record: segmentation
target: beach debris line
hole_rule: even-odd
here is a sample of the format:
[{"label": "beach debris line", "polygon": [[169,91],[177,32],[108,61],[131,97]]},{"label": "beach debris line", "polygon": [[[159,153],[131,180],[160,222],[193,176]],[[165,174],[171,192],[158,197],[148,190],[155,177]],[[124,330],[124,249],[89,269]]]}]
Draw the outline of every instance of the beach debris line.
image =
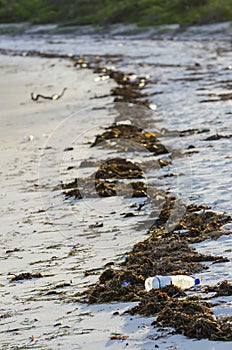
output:
[{"label": "beach debris line", "polygon": [[[184,291],[173,285],[169,285],[157,290],[153,289],[148,292],[144,289],[145,279],[156,274],[164,275],[195,274],[210,267],[202,263],[218,261],[223,258],[198,253],[190,244],[200,242],[206,239],[216,239],[223,235],[231,233],[220,229],[224,224],[231,221],[231,217],[224,214],[218,214],[211,211],[209,207],[190,205],[186,206],[186,213],[175,228],[169,232],[164,228],[176,201],[175,197],[167,196],[159,217],[154,224],[148,231],[149,237],[145,240],[134,245],[131,251],[127,253],[125,260],[113,269],[108,267],[100,276],[97,283],[91,286],[82,293],[78,294],[81,298],[74,297],[74,301],[86,301],[90,304],[99,303],[133,301],[139,302],[139,304],[127,312],[131,314],[139,313],[144,316],[155,316],[156,320],[153,325],[174,328],[176,332],[192,338],[218,340],[232,340],[232,319],[216,319],[210,310],[211,304],[207,303],[196,296],[187,296]],[[108,75],[120,85],[125,85],[122,83],[126,75],[120,72],[114,72],[97,66],[100,61],[100,57],[88,65],[80,63],[80,68],[96,68],[95,73]],[[75,191],[75,195],[81,197],[78,187],[79,182],[76,178],[73,182],[61,185],[64,190]],[[149,106],[150,102],[142,97],[135,98],[130,96],[126,102]],[[98,144],[105,140],[96,139]],[[106,185],[110,188],[110,184],[105,180]],[[119,94],[115,99],[122,98]]]},{"label": "beach debris line", "polygon": [[59,100],[64,94],[67,89],[66,87],[65,87],[60,94],[54,94],[50,96],[41,94],[33,94],[35,93],[31,92],[31,99],[34,101],[38,101],[39,99],[54,100]]},{"label": "beach debris line", "polygon": [[[89,62],[83,58],[78,58],[75,63],[75,67],[80,68],[84,68],[93,69],[93,72],[99,76],[94,80],[96,81],[112,79],[117,83],[116,87],[111,89],[110,95],[114,97],[114,102],[118,102],[131,103],[138,105],[144,106],[152,110],[156,110],[156,105],[150,103],[149,99],[147,98],[162,92],[150,93],[142,93],[141,91],[147,84],[149,80],[149,77],[140,77],[132,73],[125,73],[120,71],[116,71],[112,69],[100,66],[101,60],[101,56],[94,56]],[[94,98],[102,98],[110,96],[106,95],[98,96],[96,94]]]},{"label": "beach debris line", "polygon": [[[108,266],[100,276],[97,283],[82,293],[81,300],[91,304],[118,302],[139,302],[139,304],[126,312],[133,314],[139,314],[143,316],[153,316],[157,318],[152,325],[174,328],[174,332],[198,339],[207,338],[211,340],[232,340],[232,319],[215,318],[211,310],[211,304],[200,299],[200,296],[192,295],[188,296],[182,289],[172,283],[158,289],[153,288],[147,292],[144,288],[146,278],[157,275],[170,276],[174,279],[178,275],[192,275],[200,272],[205,269],[209,269],[210,263],[226,261],[226,258],[198,253],[191,245],[208,239],[215,239],[231,233],[220,228],[225,224],[231,221],[231,217],[225,214],[219,214],[212,211],[207,206],[185,205],[187,211],[175,228],[168,233],[165,226],[171,214],[177,199],[166,194],[164,204],[158,218],[148,231],[149,237],[143,241],[136,244],[130,251],[125,254],[125,260],[113,268]],[[165,154],[164,146],[159,142],[155,133],[145,133],[142,128],[137,128],[132,125],[116,123],[105,129],[102,134],[97,136],[91,147],[99,145],[103,147],[117,147],[117,143],[113,142],[117,138],[135,142],[154,154]],[[150,102],[140,92],[141,87],[136,86],[126,87],[131,83],[122,72],[113,72],[101,67],[95,69],[95,73],[106,75],[115,80],[120,87],[111,91],[115,97],[114,102],[124,102],[149,106]],[[181,136],[185,136],[192,133],[208,132],[209,130],[200,131],[196,130],[183,132]],[[112,169],[108,168],[109,163],[103,169],[110,174]],[[119,151],[132,151],[128,148],[118,148]],[[161,151],[155,152],[154,148]],[[138,89],[138,93],[133,90]],[[148,83],[147,79],[144,84]]]},{"label": "beach debris line", "polygon": [[[116,299],[114,292],[118,292],[118,300],[139,301],[139,305],[134,308],[129,310],[131,314],[136,313],[135,308],[139,314],[154,316],[158,316],[159,323],[152,324],[164,327],[169,326],[174,328],[176,332],[200,339],[207,338],[214,340],[232,340],[232,321],[230,318],[219,320],[214,318],[210,310],[211,304],[200,301],[196,296],[189,297],[181,290],[173,285],[169,285],[158,290],[153,289],[149,292],[144,291],[144,280],[146,276],[152,275],[158,273],[167,274],[188,273],[190,274],[198,272],[207,267],[201,264],[201,262],[209,261],[213,262],[222,259],[219,257],[207,256],[202,255],[191,249],[189,245],[191,243],[199,242],[207,238],[211,238],[216,239],[226,233],[219,228],[229,219],[224,214],[220,217],[204,206],[187,206],[189,217],[181,221],[176,229],[169,233],[165,232],[164,227],[173,205],[174,198],[168,199],[157,222],[153,230],[149,230],[150,236],[147,242],[141,242],[127,253],[127,264],[112,269],[108,269],[99,277],[99,283],[88,290],[88,294],[92,296],[92,302],[104,303],[106,301],[111,302]],[[232,287],[230,283],[223,281],[217,288],[224,291],[230,293]],[[149,273],[144,275],[142,268],[144,262],[145,266]],[[107,291],[108,299],[104,300],[104,290]],[[210,287],[205,293],[210,293],[214,287]],[[226,296],[231,294],[221,294]],[[165,317],[167,313],[170,317]],[[165,252],[167,247],[167,255]]]},{"label": "beach debris line", "polygon": [[[199,207],[191,205],[187,207],[186,212],[180,224],[185,227],[185,232],[178,227],[170,233],[165,230],[165,223],[169,214],[169,207],[167,204],[159,218],[149,230],[149,237],[143,241],[135,244],[131,251],[125,254],[125,260],[115,269],[107,268],[99,278],[98,284],[90,287],[86,292],[87,299],[89,303],[99,303],[107,301],[138,301],[147,293],[144,289],[144,284],[147,277],[158,275],[166,276],[173,275],[193,275],[209,267],[203,264],[205,262],[212,262],[219,259],[219,256],[206,255],[198,253],[195,248],[190,247],[190,244],[202,241],[208,238],[218,238],[227,232],[220,230],[221,225],[232,218],[221,214],[217,214],[208,210],[204,213]],[[124,282],[131,282],[126,287],[121,284]]]},{"label": "beach debris line", "polygon": [[176,275],[172,276],[160,276],[148,277],[145,281],[145,287],[146,291],[150,291],[152,289],[158,289],[164,287],[165,285],[169,285],[172,284],[184,290],[200,284],[200,279],[198,278],[194,278],[190,276],[184,275]]},{"label": "beach debris line", "polygon": [[[174,279],[178,275],[194,274],[208,268],[204,263],[217,261],[220,257],[200,254],[189,244],[202,241],[208,238],[216,239],[227,232],[220,229],[222,225],[232,220],[229,216],[212,212],[208,207],[189,205],[183,218],[175,229],[171,232],[165,231],[165,224],[171,205],[167,203],[160,218],[149,231],[150,235],[147,239],[134,245],[131,251],[125,254],[126,260],[113,268],[108,268],[101,274],[97,283],[86,290],[83,295],[88,303],[126,302],[139,301],[138,305],[126,311],[132,315],[137,314],[144,316],[154,316],[158,318],[151,325],[174,328],[175,332],[191,338],[230,341],[232,340],[232,319],[216,318],[211,311],[212,304],[200,299],[201,296],[192,295],[188,296],[182,289],[172,283],[158,289],[151,288],[148,292],[144,288],[145,280],[150,276],[158,275],[169,276]],[[232,287],[230,283],[224,281],[218,285],[204,289],[202,293],[217,292],[210,298],[216,297],[218,292],[226,296],[231,295]]]}]

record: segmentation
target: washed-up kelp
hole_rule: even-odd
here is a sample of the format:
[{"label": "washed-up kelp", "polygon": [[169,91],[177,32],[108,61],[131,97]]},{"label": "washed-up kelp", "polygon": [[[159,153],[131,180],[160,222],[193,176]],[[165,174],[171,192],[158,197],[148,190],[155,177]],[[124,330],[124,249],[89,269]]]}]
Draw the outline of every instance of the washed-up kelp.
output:
[{"label": "washed-up kelp", "polygon": [[[231,320],[214,318],[209,305],[197,298],[187,297],[185,293],[175,286],[168,286],[158,290],[152,290],[147,293],[144,288],[145,279],[149,276],[157,275],[195,274],[209,267],[204,262],[212,263],[228,261],[225,257],[200,254],[188,244],[199,242],[208,238],[215,239],[228,232],[222,230],[221,226],[231,221],[231,217],[224,214],[218,214],[211,211],[209,207],[190,205],[186,207],[186,213],[175,228],[171,231],[167,232],[165,225],[175,202],[175,197],[168,197],[158,219],[150,229],[148,238],[134,245],[133,249],[125,255],[125,260],[114,269],[108,267],[101,275],[97,283],[84,292],[84,298],[89,303],[103,303],[115,301],[122,302],[136,301],[140,303],[127,312],[133,314],[138,313],[144,316],[156,316],[157,318],[153,325],[174,328],[176,333],[183,334],[191,338],[207,338],[211,340],[232,340],[232,325]],[[215,287],[209,287],[203,292],[216,292],[215,296],[224,295],[231,295],[232,286],[226,281]]]},{"label": "washed-up kelp", "polygon": [[[185,292],[174,286],[167,286],[159,290],[152,290],[147,293],[144,288],[145,277],[156,274],[193,274],[208,268],[205,262],[211,263],[226,261],[226,258],[200,254],[188,244],[202,241],[207,238],[216,239],[224,234],[229,233],[220,228],[231,219],[228,215],[214,213],[208,207],[191,205],[186,207],[186,213],[174,229],[167,231],[165,226],[177,198],[166,196],[164,204],[158,218],[148,232],[148,238],[134,245],[133,249],[125,255],[125,261],[113,269],[108,267],[100,276],[96,284],[89,287],[82,295],[82,299],[90,303],[103,303],[117,301],[135,301],[139,304],[127,311],[131,313],[157,317],[152,324],[159,327],[172,327],[176,332],[192,338],[207,338],[211,340],[232,340],[232,317],[218,319],[213,316],[210,304],[203,301],[198,297],[187,296]],[[101,60],[99,56],[89,58],[89,61],[83,58],[76,59],[73,55],[59,55],[60,58],[72,59],[75,63],[76,67],[94,69],[95,73],[99,74],[99,78],[108,76],[118,84],[118,88],[111,91],[116,100],[149,106],[148,94],[140,92],[142,88],[149,83],[147,79],[101,67]],[[115,124],[107,129],[103,134],[97,137],[93,147],[113,139],[130,139],[155,155],[168,153],[165,147],[158,141],[156,133],[144,132],[142,128],[127,126],[119,126]],[[116,180],[125,179],[133,180],[137,176],[137,180],[142,179],[140,171],[125,160],[124,167],[119,161],[108,162],[99,168],[98,177],[94,177],[88,191],[92,190],[92,184],[97,188],[103,188],[103,190],[98,189],[98,195],[116,195],[114,177],[116,172]],[[232,286],[228,281],[224,281],[215,286],[209,287],[200,292],[206,293],[208,299],[223,296],[231,295]],[[76,179],[61,186],[66,195],[73,195],[77,198],[82,198],[82,192],[86,190],[84,183],[80,186],[81,180]],[[34,278],[44,277],[38,273],[22,273],[13,277],[12,282]],[[59,56],[56,54],[30,51],[22,55],[38,56],[51,58]],[[231,94],[220,94],[220,99],[224,100],[231,99]],[[141,181],[141,192],[146,190],[145,184]],[[197,131],[183,131],[181,136]],[[218,135],[213,136],[207,141],[219,139]],[[208,295],[208,293],[214,293],[213,297]],[[142,119],[139,114],[136,120]],[[227,134],[226,139],[232,136]],[[115,56],[115,60],[121,59]],[[75,251],[71,250],[70,255]],[[12,53],[7,50],[7,54]]]},{"label": "washed-up kelp", "polygon": [[84,197],[91,198],[98,196],[101,197],[109,197],[119,195],[126,197],[147,197],[147,189],[144,181],[118,181],[123,180],[143,179],[143,172],[140,167],[128,160],[120,158],[113,158],[102,163],[97,171],[91,177],[83,179],[76,179],[68,183],[61,184],[66,196],[73,196],[77,199],[80,199]]},{"label": "washed-up kelp", "polygon": [[154,133],[150,132],[144,132],[142,128],[138,128],[137,126],[124,124],[113,124],[105,129],[106,131],[102,134],[97,136],[95,141],[92,145],[92,147],[101,144],[105,146],[105,141],[110,140],[117,139],[121,141],[128,140],[132,141],[130,145],[131,149],[135,151],[135,146],[138,145],[140,150],[143,148],[147,150],[155,155],[167,154],[168,152],[164,145],[161,144]]},{"label": "washed-up kelp", "polygon": [[11,278],[11,282],[26,280],[32,279],[35,278],[40,278],[44,276],[42,274],[37,272],[38,273],[34,273],[24,272],[25,273],[21,273],[17,275],[15,275]]},{"label": "washed-up kelp", "polygon": [[[153,225],[149,226],[148,238],[134,245],[130,252],[126,252],[124,261],[113,268],[108,266],[100,276],[97,282],[82,293],[81,299],[91,304],[97,303],[120,302],[137,302],[138,304],[126,312],[130,313],[156,317],[153,325],[160,327],[172,327],[176,333],[183,334],[191,338],[217,340],[232,340],[232,323],[230,318],[223,318],[219,319],[213,316],[211,309],[212,305],[196,296],[189,296],[183,291],[172,285],[160,289],[147,292],[144,287],[145,279],[149,276],[157,275],[195,274],[209,268],[210,264],[228,261],[226,257],[200,254],[190,244],[200,242],[206,239],[215,239],[230,232],[221,229],[223,225],[231,221],[231,217],[213,212],[208,206],[187,205],[179,203],[185,213],[172,229],[167,230],[166,226],[169,218],[178,200],[167,193],[166,191],[160,212],[157,218],[155,206],[149,218],[154,218]],[[106,128],[102,134],[97,136],[92,146],[107,147],[111,146],[115,149],[126,151],[134,151],[133,143],[145,149],[155,155],[164,155],[169,153],[165,147],[158,139],[160,133],[147,132],[141,127],[133,126],[133,116],[129,117],[132,124],[116,123]],[[148,94],[142,92],[143,87],[149,83],[146,79],[138,78],[134,79],[133,75],[116,72],[100,66],[100,61],[95,66],[95,72],[101,77],[108,77],[115,80],[118,86],[111,90],[111,95],[115,96],[115,101],[149,105]],[[142,167],[133,166],[126,160],[115,159],[104,162],[99,168],[94,179],[95,187],[104,188],[99,194],[116,195],[117,191],[112,186],[122,179],[133,180],[143,179]],[[202,294],[215,293],[213,297],[221,295],[231,295],[231,285],[227,281],[216,286],[201,290]],[[195,129],[184,131],[177,135],[182,136],[209,131]],[[122,122],[125,117],[125,109],[119,105],[122,115]],[[77,180],[72,184],[63,184],[64,189],[77,184]],[[140,120],[140,116],[136,115],[135,120]],[[123,144],[123,140],[129,140],[127,144]],[[148,190],[146,194],[149,200]]]},{"label": "washed-up kelp", "polygon": [[159,314],[156,321],[152,324],[156,326],[174,327],[177,333],[183,334],[190,338],[194,338],[201,339],[206,338],[210,340],[232,341],[232,322],[223,322],[223,319],[221,320],[214,317],[210,309],[205,302],[201,302],[185,300],[169,300],[165,306]]},{"label": "washed-up kelp", "polygon": [[[66,196],[73,196],[78,199],[85,197],[91,198],[97,194],[101,197],[107,197],[119,195],[121,194],[126,197],[147,197],[147,189],[145,183],[142,181],[131,181],[126,183],[117,181],[120,179],[144,179],[143,172],[144,165],[138,165],[126,159],[120,158],[114,158],[102,162],[97,172],[92,175],[92,177],[85,179],[76,179],[70,182],[61,184]],[[106,131],[102,134],[97,136],[91,147],[100,146],[105,148],[109,146],[106,142],[110,142],[109,147],[113,140],[119,140],[118,144],[112,146],[114,148],[125,151],[134,151],[136,150],[150,152],[155,155],[167,154],[168,150],[160,142],[154,133],[150,132],[144,132],[143,129],[136,126],[124,124],[116,124],[116,123],[106,128]],[[169,161],[158,159],[157,162],[158,166],[162,167],[168,164]],[[132,188],[132,194],[130,189],[130,188]]]},{"label": "washed-up kelp", "polygon": [[145,295],[138,305],[127,311],[130,315],[139,314],[145,316],[150,316],[157,315],[156,320],[151,324],[157,327],[170,327],[174,328],[176,333],[183,334],[190,338],[195,338],[200,339],[207,338],[211,340],[222,340],[226,341],[232,339],[232,318],[223,318],[219,319],[213,316],[211,309],[212,305],[208,302],[200,301],[199,297],[195,296],[188,296],[176,286],[171,285],[163,287],[159,290],[152,290]]},{"label": "washed-up kelp", "polygon": [[101,165],[95,176],[98,179],[107,179],[111,178],[124,179],[143,178],[143,174],[140,168],[135,164],[125,159],[119,158],[113,158],[115,159],[110,159],[103,163]]},{"label": "washed-up kelp", "polygon": [[107,181],[99,179],[93,178],[80,179],[76,179],[68,183],[64,183],[61,185],[64,193],[66,197],[75,197],[75,199],[91,198],[104,197],[109,197],[116,196],[120,195],[126,198],[143,197],[147,197],[147,189],[145,183],[141,181],[131,181],[127,183],[120,182],[116,181]]},{"label": "washed-up kelp", "polygon": [[215,293],[214,297],[225,296],[232,296],[232,284],[231,284],[226,280],[223,281],[215,286],[207,287],[205,290],[206,293],[210,293],[211,292]]},{"label": "washed-up kelp", "polygon": [[[125,291],[129,288],[130,292],[135,287],[134,292],[136,296],[138,285],[144,290],[144,284],[146,277],[158,274],[162,275],[179,274],[194,274],[208,268],[203,262],[210,262],[219,261],[223,257],[209,255],[199,254],[196,249],[189,246],[189,243],[194,243],[207,238],[218,237],[226,232],[220,230],[222,220],[222,216],[213,212],[208,211],[208,218],[204,215],[202,215],[202,211],[195,207],[194,217],[190,231],[182,234],[178,229],[168,233],[163,227],[153,227],[149,230],[150,236],[142,242],[136,243],[131,251],[126,254],[125,261],[121,264],[117,270],[109,269],[105,271],[96,286],[90,288],[90,302],[94,302],[93,291],[95,287],[99,290],[95,302],[104,302],[110,292],[112,301],[125,301]],[[193,207],[189,206],[184,218],[182,220],[183,224],[190,227],[189,214],[193,212]],[[198,233],[198,224],[201,228],[201,235],[196,238],[196,229]],[[223,219],[223,223],[232,219],[225,216]],[[121,300],[120,293],[123,293],[123,300]],[[138,301],[140,298],[140,292],[137,296]],[[129,283],[125,288],[124,282]],[[115,282],[119,288],[116,290]],[[125,273],[127,277],[125,280]]]}]

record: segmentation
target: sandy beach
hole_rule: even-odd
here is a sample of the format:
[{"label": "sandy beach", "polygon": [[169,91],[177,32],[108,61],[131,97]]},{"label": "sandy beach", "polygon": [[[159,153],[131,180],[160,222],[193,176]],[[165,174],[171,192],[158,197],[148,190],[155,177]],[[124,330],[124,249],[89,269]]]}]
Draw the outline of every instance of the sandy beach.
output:
[{"label": "sandy beach", "polygon": [[[36,319],[37,309],[42,309],[38,304],[29,311],[30,300],[37,288],[34,279],[25,284],[9,284],[10,276],[25,271],[41,271],[38,261],[44,261],[45,271],[51,265],[57,265],[59,272],[52,283],[54,273],[50,274],[44,286],[64,280],[70,282],[73,273],[68,277],[62,263],[56,264],[56,260],[62,260],[62,255],[67,254],[78,241],[74,233],[74,238],[64,236],[64,231],[56,227],[54,222],[50,222],[45,210],[48,205],[46,190],[39,188],[41,158],[49,138],[60,124],[74,115],[70,125],[66,129],[73,140],[90,127],[83,123],[88,116],[88,112],[98,103],[91,103],[90,97],[96,93],[103,94],[107,92],[111,83],[95,84],[93,72],[87,71],[76,71],[68,61],[55,59],[51,60],[36,58],[1,56],[1,82],[0,87],[1,97],[1,183],[3,184],[1,192],[1,220],[3,229],[1,235],[1,278],[2,298],[1,315],[7,315],[0,318],[8,321],[1,324],[1,348],[14,348],[23,344],[23,348],[30,347],[30,338],[35,332],[26,332],[27,327],[21,325],[27,320]],[[65,85],[68,89],[63,98],[57,101],[49,101],[43,100],[37,103],[31,100],[31,92],[49,95],[60,93]],[[63,157],[65,147],[70,146],[70,139],[62,130],[59,135],[62,139],[56,140],[55,149],[58,158]],[[50,318],[49,308],[44,305],[41,315],[44,329],[53,322]],[[53,303],[55,313],[52,317],[58,317],[60,312],[56,308],[54,299]],[[91,124],[93,128],[98,125],[98,121],[92,120]],[[56,170],[59,176],[59,164],[54,161]],[[46,342],[38,348],[48,348]],[[66,218],[66,227],[70,225],[69,218]],[[59,183],[58,177],[55,185],[52,181],[52,187]],[[79,271],[78,262],[73,261]],[[63,246],[61,254],[59,246]],[[82,115],[77,112],[84,110]],[[28,309],[29,315],[25,314]],[[31,347],[36,348],[36,344]]]},{"label": "sandy beach", "polygon": [[[77,69],[69,59],[0,55],[0,108],[1,112],[0,139],[1,217],[1,262],[0,279],[1,297],[0,320],[0,345],[1,349],[129,349],[151,350],[155,347],[163,350],[172,349],[187,350],[226,350],[231,348],[231,342],[218,342],[206,340],[191,340],[182,335],[170,334],[151,326],[152,317],[122,315],[131,303],[115,303],[89,306],[75,302],[75,293],[96,282],[105,264],[110,263],[115,264],[123,259],[123,255],[133,244],[146,236],[146,229],[135,231],[137,217],[121,218],[133,210],[134,201],[111,198],[88,200],[78,203],[63,196],[59,186],[61,182],[72,180],[76,176],[87,176],[92,169],[79,167],[84,160],[98,160],[105,156],[104,151],[89,148],[98,133],[115,121],[116,111],[112,107],[113,98],[109,93],[116,83],[111,79],[99,79],[99,75],[90,69]],[[231,176],[223,178],[223,166],[227,161],[228,171],[231,167],[230,140],[223,139],[218,147],[204,147],[204,142],[195,134],[183,141],[174,137],[181,149],[194,143],[196,150],[191,166],[192,193],[181,192],[189,182],[189,175],[184,156],[174,169],[179,173],[183,163],[187,176],[178,184],[182,197],[197,203],[214,205],[216,211],[230,210],[231,195],[224,189],[230,187]],[[157,105],[157,111],[153,112],[148,132],[156,125],[156,131],[172,126],[183,130],[186,120],[180,118],[177,111],[172,120],[166,121],[161,117],[172,115],[172,105],[176,103],[177,109],[182,103],[184,112],[189,114],[190,106],[184,106],[179,94],[181,69],[183,64],[185,74],[195,67],[190,55],[191,50],[196,50],[195,58],[204,66],[202,76],[208,68],[212,78],[214,68],[209,68],[198,52],[210,52],[209,57],[210,64],[215,61],[215,43],[210,42],[208,47],[195,43],[194,49],[189,45],[174,68],[168,55],[164,55],[164,42],[156,43],[158,60],[164,56],[168,63],[150,68],[151,58],[145,58],[151,44],[145,41],[141,61],[145,62],[143,69],[138,57],[139,74],[154,69],[153,86],[157,94],[151,102]],[[203,271],[201,276],[206,284],[214,284],[226,278],[231,281],[231,236],[223,236],[217,241],[207,240],[195,246],[199,251],[225,255],[229,258],[227,263],[210,265],[210,271]],[[220,107],[221,126],[214,123],[214,106],[202,107],[203,116],[197,119],[198,110],[193,111],[194,120],[185,129],[191,129],[194,124],[201,130],[209,126],[210,130],[206,136],[213,135],[215,131],[229,133],[231,122],[225,124],[222,115],[231,113],[231,101]],[[125,39],[106,43],[105,54],[112,49],[122,56],[126,44]],[[223,78],[231,57],[226,50],[217,60]],[[231,297],[227,297],[222,306],[215,310],[217,315],[231,315]],[[55,100],[40,99],[36,101],[31,100],[31,93],[49,96],[60,93],[67,88],[62,98]],[[137,63],[135,56],[119,63],[119,67],[131,71]],[[13,277],[22,273],[30,273],[36,277],[12,282]],[[93,46],[83,43],[82,52],[88,45],[89,54],[97,54],[98,37]],[[213,171],[210,167],[215,159],[219,161],[214,174],[216,182],[211,181],[208,174]],[[176,193],[175,178],[161,184],[165,190],[167,186]],[[112,334],[128,335],[126,340],[110,340]],[[163,138],[167,148],[173,147],[173,136]],[[183,84],[186,96],[190,96],[190,83],[186,79]],[[176,88],[175,92],[167,85],[176,78]],[[161,76],[163,80],[157,88],[155,80]],[[96,224],[103,222],[105,227],[96,230]],[[34,46],[31,37],[24,46]],[[84,274],[90,269],[97,269],[93,274]],[[172,99],[165,104],[165,94]],[[75,40],[72,36],[70,44],[73,49]],[[111,66],[117,65],[117,56],[114,61]],[[218,198],[211,192],[214,187]],[[134,52],[139,44],[134,42]],[[208,85],[205,93],[211,93]],[[162,86],[166,92],[159,92]],[[202,196],[208,203],[202,203]],[[206,162],[199,163],[202,157]],[[217,92],[225,91],[220,87]],[[147,218],[148,212],[142,214]],[[136,205],[142,202],[138,199]],[[231,223],[226,227],[231,229]]]}]

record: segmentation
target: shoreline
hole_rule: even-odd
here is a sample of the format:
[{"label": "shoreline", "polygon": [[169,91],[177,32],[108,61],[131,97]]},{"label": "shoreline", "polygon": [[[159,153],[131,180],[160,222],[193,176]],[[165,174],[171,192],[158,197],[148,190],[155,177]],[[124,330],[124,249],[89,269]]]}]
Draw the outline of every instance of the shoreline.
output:
[{"label": "shoreline", "polygon": [[[134,190],[132,197],[147,197],[147,202],[151,201],[152,211],[156,208],[158,202],[154,200],[157,196],[165,196],[165,201],[158,218],[154,218],[154,222],[148,230],[149,237],[133,246],[132,250],[125,252],[125,261],[114,267],[106,268],[100,276],[96,285],[91,287],[83,293],[86,298],[85,302],[92,304],[97,304],[117,302],[139,302],[139,305],[127,311],[133,315],[138,313],[143,316],[156,316],[158,321],[152,323],[158,326],[175,328],[177,334],[183,334],[191,338],[227,341],[232,341],[232,326],[228,324],[228,319],[216,319],[209,312],[210,304],[206,304],[202,295],[210,290],[217,293],[210,298],[232,295],[232,285],[228,282],[223,281],[212,287],[208,287],[195,291],[194,296],[200,295],[197,301],[192,302],[191,294],[184,297],[182,292],[179,288],[165,287],[158,291],[144,292],[144,286],[145,278],[156,275],[195,274],[207,268],[205,264],[208,260],[214,263],[229,262],[227,258],[221,256],[201,255],[189,247],[194,243],[199,243],[208,239],[216,240],[221,236],[231,235],[231,231],[221,230],[224,225],[231,222],[232,218],[226,214],[218,215],[209,208],[203,205],[197,206],[179,203],[178,208],[174,214],[175,221],[167,224],[174,208],[179,199],[154,189],[155,194],[149,193],[144,186],[135,186],[131,183]],[[91,147],[95,147],[99,144],[107,148],[107,141],[127,139],[143,146],[156,156],[170,152],[160,142],[155,133],[144,133],[143,129],[136,126],[138,121],[132,112],[129,117],[124,111],[124,119],[129,118],[130,124],[123,124],[123,119],[117,125],[117,117],[112,125],[106,127],[104,132],[97,136]],[[114,98],[114,103],[132,104],[134,108],[142,106],[150,107],[148,96],[142,92],[149,83],[143,76],[131,80],[132,72],[130,76],[120,71],[108,69],[100,65],[97,59],[94,70],[102,79],[106,76],[112,78],[118,85],[110,91]],[[117,195],[114,186],[114,182],[109,181],[113,174],[113,179],[136,179],[139,167],[135,168],[126,160],[114,158],[107,161],[100,166],[100,176],[96,172],[95,179],[95,187],[100,197],[109,197]],[[91,198],[91,193],[82,196],[83,190],[79,188],[80,183],[76,179],[72,182],[63,184],[65,197],[73,197],[77,200]],[[78,59],[79,68],[91,66],[93,70],[93,63]],[[119,147],[119,153],[128,153],[128,145]],[[178,319],[178,315],[181,311],[185,320],[182,325]],[[100,184],[96,183],[98,176],[101,180]],[[117,192],[120,186],[117,182]],[[164,166],[170,165],[168,161]],[[126,196],[124,188],[122,193]],[[180,217],[176,216],[181,211]],[[166,319],[166,313],[170,315]]]}]

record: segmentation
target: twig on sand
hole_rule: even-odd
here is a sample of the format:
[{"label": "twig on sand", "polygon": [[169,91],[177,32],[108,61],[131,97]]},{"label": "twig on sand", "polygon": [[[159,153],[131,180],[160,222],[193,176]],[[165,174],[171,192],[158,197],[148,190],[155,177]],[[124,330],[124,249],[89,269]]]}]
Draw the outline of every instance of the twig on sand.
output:
[{"label": "twig on sand", "polygon": [[61,98],[64,94],[64,93],[67,89],[68,88],[64,88],[61,93],[60,95],[56,94],[50,95],[52,96],[47,96],[40,94],[34,95],[33,91],[31,94],[31,99],[34,101],[38,101],[39,99],[40,98],[50,100],[57,100]]}]

